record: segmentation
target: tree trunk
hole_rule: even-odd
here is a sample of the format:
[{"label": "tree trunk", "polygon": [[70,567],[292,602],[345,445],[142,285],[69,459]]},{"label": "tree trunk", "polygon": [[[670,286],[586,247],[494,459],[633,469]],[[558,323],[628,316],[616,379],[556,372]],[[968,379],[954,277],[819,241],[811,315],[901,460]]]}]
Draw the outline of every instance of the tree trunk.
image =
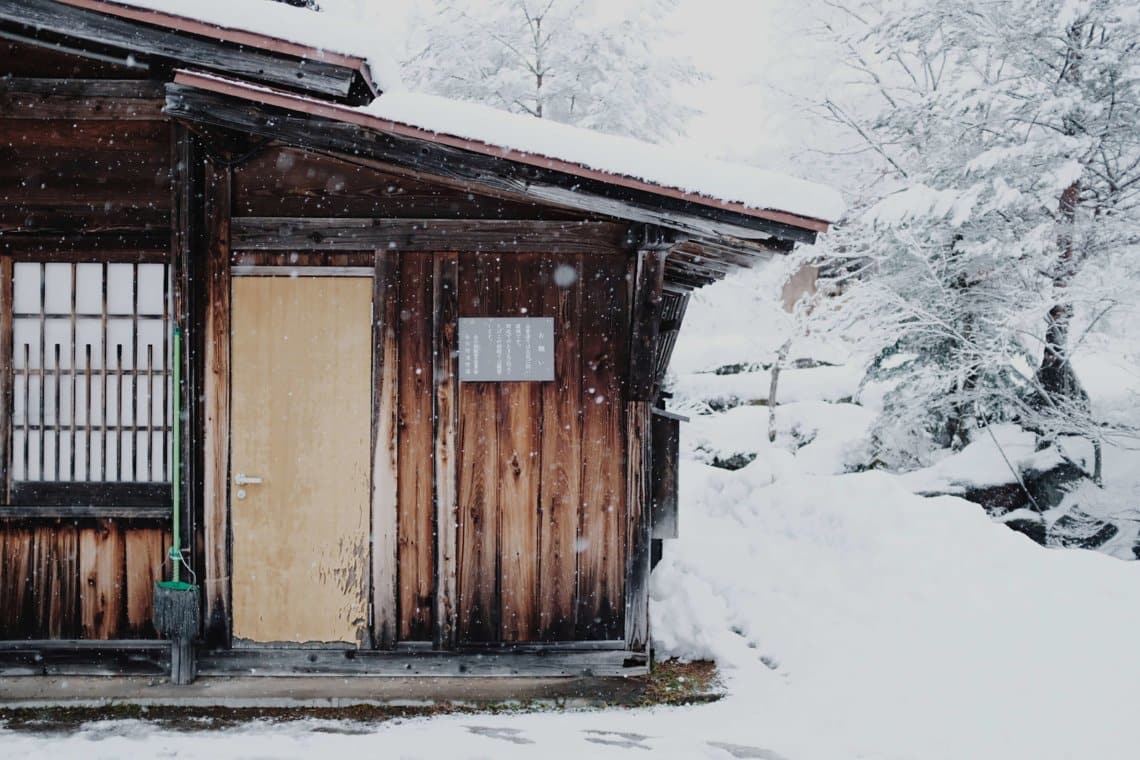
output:
[{"label": "tree trunk", "polygon": [[1080,192],[1080,182],[1076,181],[1069,185],[1062,194],[1059,209],[1063,224],[1062,231],[1058,238],[1059,258],[1053,276],[1053,285],[1057,300],[1048,312],[1043,357],[1036,375],[1041,391],[1046,397],[1043,401],[1045,406],[1066,401],[1079,402],[1083,393],[1068,359],[1068,341],[1074,309],[1064,293],[1076,269],[1076,258],[1073,229]]}]

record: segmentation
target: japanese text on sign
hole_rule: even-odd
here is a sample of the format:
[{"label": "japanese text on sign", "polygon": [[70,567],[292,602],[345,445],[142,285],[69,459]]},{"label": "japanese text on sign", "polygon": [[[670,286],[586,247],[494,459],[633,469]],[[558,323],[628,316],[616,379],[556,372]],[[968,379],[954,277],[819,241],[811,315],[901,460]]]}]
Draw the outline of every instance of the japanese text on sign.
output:
[{"label": "japanese text on sign", "polygon": [[513,318],[459,318],[459,381],[549,381],[554,379],[554,319],[549,317]]}]

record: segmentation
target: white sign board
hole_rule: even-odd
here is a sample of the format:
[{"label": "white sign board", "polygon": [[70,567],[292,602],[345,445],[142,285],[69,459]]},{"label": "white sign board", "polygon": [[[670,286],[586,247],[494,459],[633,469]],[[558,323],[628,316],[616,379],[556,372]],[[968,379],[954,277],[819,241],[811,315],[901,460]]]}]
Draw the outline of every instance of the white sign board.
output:
[{"label": "white sign board", "polygon": [[461,382],[550,381],[554,379],[554,319],[549,317],[460,318],[458,327],[459,347],[459,378]]}]

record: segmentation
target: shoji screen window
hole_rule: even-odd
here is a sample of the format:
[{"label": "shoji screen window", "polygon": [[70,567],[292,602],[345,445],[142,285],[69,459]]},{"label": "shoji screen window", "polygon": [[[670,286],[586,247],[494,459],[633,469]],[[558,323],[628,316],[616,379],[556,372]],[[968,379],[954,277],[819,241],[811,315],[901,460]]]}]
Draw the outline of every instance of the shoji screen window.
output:
[{"label": "shoji screen window", "polygon": [[64,263],[16,262],[13,267],[10,472],[13,504],[159,506],[168,500],[170,489],[170,433],[172,428],[170,291],[168,266],[161,263]]}]

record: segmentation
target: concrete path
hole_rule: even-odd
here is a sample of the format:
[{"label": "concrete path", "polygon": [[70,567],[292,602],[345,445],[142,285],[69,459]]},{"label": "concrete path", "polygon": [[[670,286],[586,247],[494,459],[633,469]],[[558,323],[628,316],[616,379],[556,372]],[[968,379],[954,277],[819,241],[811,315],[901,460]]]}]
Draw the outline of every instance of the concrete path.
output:
[{"label": "concrete path", "polygon": [[280,709],[284,708],[341,708],[363,705],[381,707],[478,707],[524,705],[559,707],[591,707],[637,703],[645,686],[639,679],[605,678],[500,678],[300,677],[201,677],[189,686],[175,686],[161,678],[136,677],[54,676],[0,677],[0,710],[43,707],[98,708],[120,705]]}]

